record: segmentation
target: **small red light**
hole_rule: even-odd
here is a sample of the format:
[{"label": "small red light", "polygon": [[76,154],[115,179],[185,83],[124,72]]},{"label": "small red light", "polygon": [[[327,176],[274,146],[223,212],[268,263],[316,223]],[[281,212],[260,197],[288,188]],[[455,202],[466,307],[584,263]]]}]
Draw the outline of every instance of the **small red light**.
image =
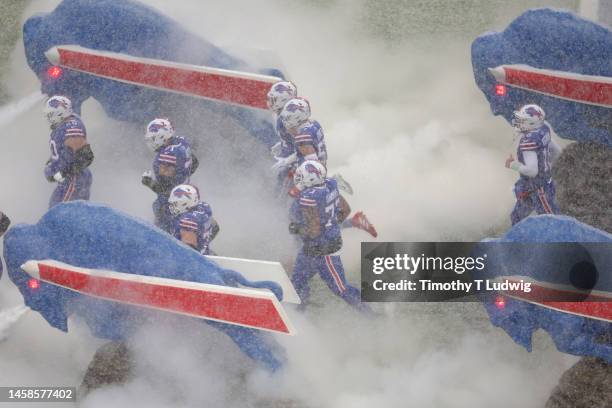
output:
[{"label": "small red light", "polygon": [[505,308],[506,304],[504,297],[500,296],[498,296],[495,300],[495,305],[499,310],[503,310]]},{"label": "small red light", "polygon": [[61,75],[63,71],[61,67],[57,66],[50,66],[47,72],[50,78],[54,79],[58,79]]},{"label": "small red light", "polygon": [[497,84],[495,87],[495,94],[498,96],[505,96],[507,92],[506,86],[502,84]]},{"label": "small red light", "polygon": [[35,290],[39,288],[40,286],[40,282],[36,279],[32,278],[28,280],[28,285],[30,289]]}]

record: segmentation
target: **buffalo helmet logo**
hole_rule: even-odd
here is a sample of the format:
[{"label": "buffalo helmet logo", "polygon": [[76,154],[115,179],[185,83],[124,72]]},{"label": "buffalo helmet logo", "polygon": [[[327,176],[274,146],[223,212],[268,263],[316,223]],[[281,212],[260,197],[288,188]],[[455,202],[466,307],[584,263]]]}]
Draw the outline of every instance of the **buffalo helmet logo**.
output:
[{"label": "buffalo helmet logo", "polygon": [[191,193],[188,191],[181,188],[179,188],[174,191],[173,195],[178,198],[182,198],[184,197],[191,198]]},{"label": "buffalo helmet logo", "polygon": [[274,86],[274,90],[280,93],[288,93],[290,92],[290,88],[284,84],[280,83]]},{"label": "buffalo helmet logo", "polygon": [[61,107],[68,108],[67,104],[62,100],[58,98],[54,98],[49,100],[48,105],[53,108],[57,108],[61,106]]},{"label": "buffalo helmet logo", "polygon": [[305,170],[309,173],[317,175],[320,179],[322,176],[321,171],[315,166],[313,164],[309,163],[308,162],[305,166]]},{"label": "buffalo helmet logo", "polygon": [[532,106],[525,108],[525,112],[531,116],[531,117],[535,117],[542,118],[542,112],[538,109]]},{"label": "buffalo helmet logo", "polygon": [[295,112],[299,110],[299,111],[303,111],[304,110],[302,106],[300,104],[296,103],[290,103],[284,108],[289,112]]},{"label": "buffalo helmet logo", "polygon": [[150,125],[148,130],[151,132],[157,132],[161,129],[165,129],[166,127],[164,123],[154,123]]}]

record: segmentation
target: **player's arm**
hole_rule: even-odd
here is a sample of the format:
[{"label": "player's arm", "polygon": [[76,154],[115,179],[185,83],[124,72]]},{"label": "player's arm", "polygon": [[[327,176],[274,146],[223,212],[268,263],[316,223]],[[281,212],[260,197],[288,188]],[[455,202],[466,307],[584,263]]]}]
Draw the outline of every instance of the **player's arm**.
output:
[{"label": "player's arm", "polygon": [[319,212],[317,207],[303,207],[302,209],[304,220],[304,228],[303,235],[310,238],[314,238],[318,237],[321,233],[321,229]]},{"label": "player's arm", "polygon": [[182,228],[181,230],[180,228],[180,238],[182,242],[188,245],[197,250],[198,239],[197,236],[196,232],[192,230]]},{"label": "player's arm", "polygon": [[9,226],[10,226],[10,219],[4,213],[0,212],[0,236],[1,236],[7,231]]},{"label": "player's arm", "polygon": [[305,160],[318,160],[317,154],[314,145],[313,137],[310,134],[306,133],[304,134],[300,134],[294,137],[294,143],[296,148]]},{"label": "player's arm", "polygon": [[523,156],[524,164],[518,161],[514,160],[512,155],[507,159],[506,163],[506,167],[510,168],[528,177],[533,177],[537,176],[538,172],[538,162],[537,153],[534,151],[524,151]]},{"label": "player's arm", "polygon": [[159,195],[165,194],[169,194],[172,189],[177,183],[175,182],[176,170],[174,165],[166,164],[160,164],[159,169],[159,174],[155,180],[150,170],[145,172],[142,176],[141,183],[150,188],[154,192]]},{"label": "player's arm", "polygon": [[193,175],[199,166],[199,161],[194,153],[192,151],[191,156],[191,164],[190,175]]},{"label": "player's arm", "polygon": [[298,149],[301,154],[304,158],[306,160],[316,160],[318,159],[315,148],[312,144],[306,144],[298,146]]},{"label": "player's arm", "polygon": [[515,159],[511,154],[505,162],[506,167],[514,170],[527,177],[535,177],[538,173],[538,164],[537,149],[541,148],[541,145],[536,141],[530,138],[520,140],[519,144],[519,148],[523,156],[523,164]]},{"label": "player's arm", "polygon": [[176,170],[175,166],[163,164],[159,166],[159,175],[162,177],[174,178],[176,175]]},{"label": "player's arm", "polygon": [[220,231],[220,229],[219,225],[215,219],[213,218],[211,218],[211,228],[210,237],[209,241],[210,241],[214,240]]},{"label": "player's arm", "polygon": [[90,166],[94,159],[94,155],[90,145],[87,141],[85,137],[79,137],[67,137],[63,144],[73,152],[73,159],[69,167],[65,170],[67,175],[77,174]]},{"label": "player's arm", "polygon": [[348,203],[341,194],[340,196],[340,200],[338,213],[337,218],[338,216],[338,223],[342,223],[349,215],[351,211],[350,205]]}]

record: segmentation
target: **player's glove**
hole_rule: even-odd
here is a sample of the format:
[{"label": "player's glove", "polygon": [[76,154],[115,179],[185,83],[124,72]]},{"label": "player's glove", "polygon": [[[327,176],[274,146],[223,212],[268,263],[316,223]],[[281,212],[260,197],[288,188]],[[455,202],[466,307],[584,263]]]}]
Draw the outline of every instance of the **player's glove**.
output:
[{"label": "player's glove", "polygon": [[300,235],[304,235],[305,231],[304,226],[300,224],[292,222],[289,225],[289,232],[292,234]]},{"label": "player's glove", "polygon": [[297,161],[297,156],[294,152],[293,154],[287,157],[283,158],[279,157],[274,158],[278,161],[272,166],[272,170],[279,172],[290,166]]},{"label": "player's glove", "polygon": [[59,171],[52,176],[53,181],[60,183],[64,181],[65,181],[65,179],[61,172]]},{"label": "player's glove", "polygon": [[150,188],[153,188],[155,181],[153,177],[153,174],[151,170],[146,170],[142,175],[141,179],[141,183],[146,186]]},{"label": "player's glove", "polygon": [[282,142],[278,141],[275,145],[271,147],[271,152],[272,156],[276,158],[278,156],[282,153]]}]

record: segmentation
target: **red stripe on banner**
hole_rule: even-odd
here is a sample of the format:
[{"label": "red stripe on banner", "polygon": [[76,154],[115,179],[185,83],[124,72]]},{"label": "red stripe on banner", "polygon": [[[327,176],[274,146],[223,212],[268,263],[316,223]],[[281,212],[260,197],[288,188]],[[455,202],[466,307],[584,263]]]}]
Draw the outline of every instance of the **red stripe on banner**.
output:
[{"label": "red stripe on banner", "polygon": [[288,328],[271,300],[262,298],[243,296],[227,293],[222,293],[196,288],[169,286],[139,281],[133,281],[107,276],[96,276],[84,272],[66,269],[38,262],[40,279],[88,295],[129,304],[179,313],[247,326],[280,332],[289,333]]},{"label": "red stripe on banner", "polygon": [[[526,292],[519,290],[511,290],[505,292],[511,297],[526,301],[560,311],[583,316],[612,322],[612,297],[576,291],[548,287],[536,282],[532,282],[530,292]],[[520,281],[513,279],[505,279],[508,281],[517,283]],[[550,300],[554,298],[568,300],[566,301],[558,301]]]},{"label": "red stripe on banner", "polygon": [[203,72],[185,67],[166,66],[155,60],[140,58],[136,61],[125,58],[118,54],[112,55],[99,55],[82,50],[71,50],[57,46],[60,66],[116,80],[215,100],[267,110],[266,96],[273,82],[208,72]]},{"label": "red stripe on banner", "polygon": [[571,75],[564,72],[564,76],[543,72],[535,72],[530,70],[504,66],[503,68],[505,72],[505,82],[510,85],[558,97],[575,101],[612,107],[612,83],[602,82],[581,78],[577,73],[574,78],[565,77]]}]

